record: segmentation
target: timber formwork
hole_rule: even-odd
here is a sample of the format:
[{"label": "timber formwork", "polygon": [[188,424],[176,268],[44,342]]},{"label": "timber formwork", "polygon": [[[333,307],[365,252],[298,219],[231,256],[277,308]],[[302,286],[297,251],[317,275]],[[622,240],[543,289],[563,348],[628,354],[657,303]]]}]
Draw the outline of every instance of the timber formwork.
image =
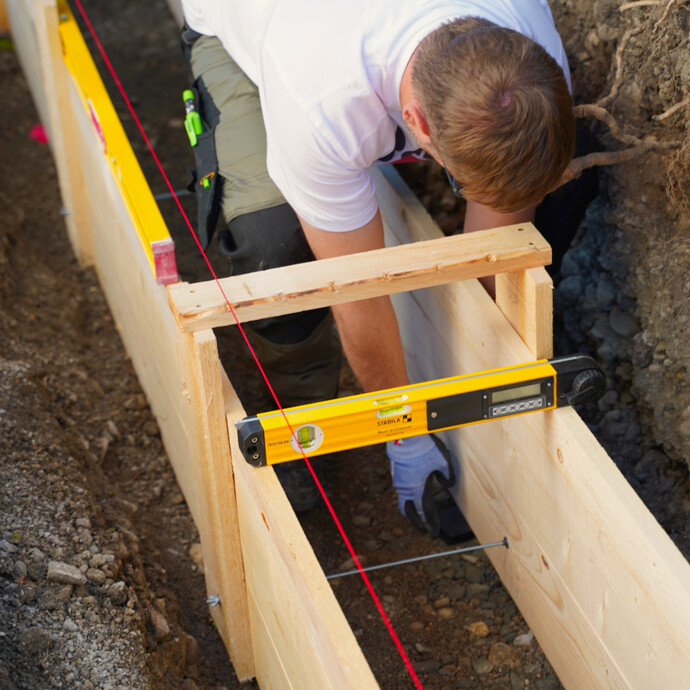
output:
[{"label": "timber formwork", "polygon": [[[127,349],[159,424],[168,454],[201,536],[208,595],[220,595],[221,605],[210,609],[240,679],[257,678],[262,688],[364,688],[378,685],[271,468],[250,468],[239,453],[233,423],[245,413],[219,361],[213,328],[234,322],[215,283],[162,285],[156,278],[151,247],[168,235],[146,184],[127,182],[141,173],[130,150],[120,141],[121,131],[71,15],[53,0],[6,0],[14,41],[55,157],[71,243],[81,262],[94,266]],[[690,567],[574,411],[564,408],[446,432],[445,438],[460,459],[457,500],[481,543],[509,538],[510,548],[487,553],[566,688],[686,689],[690,682]],[[550,248],[530,224],[445,239],[393,170],[377,171],[376,182],[389,245],[385,250],[282,269],[220,280],[241,321],[391,293],[399,319],[410,376],[419,381],[515,364],[551,355],[551,281],[543,268],[550,260]],[[497,274],[497,300],[492,302],[475,278]]]}]

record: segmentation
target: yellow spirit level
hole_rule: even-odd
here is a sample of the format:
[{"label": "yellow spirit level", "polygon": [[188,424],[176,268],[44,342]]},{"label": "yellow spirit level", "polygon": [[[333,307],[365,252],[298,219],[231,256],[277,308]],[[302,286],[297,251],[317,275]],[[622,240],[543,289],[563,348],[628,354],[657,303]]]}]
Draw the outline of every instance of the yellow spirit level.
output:
[{"label": "yellow spirit level", "polygon": [[247,461],[256,467],[299,459],[304,454],[314,456],[530,412],[598,399],[606,390],[605,376],[599,365],[589,356],[578,354],[396,388],[263,413],[236,422],[240,447]]}]

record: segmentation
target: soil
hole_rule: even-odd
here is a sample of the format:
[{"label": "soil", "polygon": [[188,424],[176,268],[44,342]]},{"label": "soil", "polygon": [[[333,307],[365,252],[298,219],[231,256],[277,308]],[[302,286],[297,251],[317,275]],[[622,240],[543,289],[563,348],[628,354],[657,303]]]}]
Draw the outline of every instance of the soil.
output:
[{"label": "soil", "polygon": [[[0,166],[0,541],[0,688],[251,688],[238,682],[208,612],[197,533],[171,469],[156,424],[126,354],[93,270],[79,266],[66,239],[56,174],[48,147],[29,136],[38,119],[10,41],[0,39],[0,72],[6,95],[1,117]],[[643,27],[630,40],[622,60],[620,87],[606,105],[628,132],[644,140],[685,140],[685,153],[649,153],[630,163],[602,169],[599,198],[591,205],[556,280],[557,354],[580,350],[594,354],[607,370],[610,389],[600,404],[581,412],[597,437],[686,557],[690,554],[690,388],[688,384],[690,229],[687,212],[689,108],[653,120],[690,94],[690,13],[685,3],[620,11],[617,2],[551,2],[572,65],[575,103],[591,103],[608,94],[617,77],[616,51],[627,29]],[[371,579],[426,688],[560,688],[560,682],[482,551],[374,572]],[[176,26],[162,0],[146,3],[94,0],[85,7],[164,166],[176,186],[182,189],[191,156],[182,124],[181,95],[189,80],[179,52]],[[382,449],[346,453],[323,470],[327,492],[366,565],[412,557],[449,548],[414,530],[398,513]],[[359,577],[333,580],[334,591],[382,688],[405,686],[410,681]],[[420,165],[404,174],[446,233],[458,231],[463,213],[437,166]],[[247,408],[260,409],[265,399],[250,361],[233,328],[219,334],[221,356]],[[323,507],[299,517],[325,573],[347,569],[348,555]],[[178,266],[184,279],[198,279],[200,268],[183,223],[170,201],[159,202],[178,248]],[[154,193],[166,190],[116,93],[112,96]],[[599,122],[588,121],[607,151],[622,147]],[[341,392],[355,392],[356,384],[344,368]],[[194,219],[194,199],[182,198],[188,214]]]}]

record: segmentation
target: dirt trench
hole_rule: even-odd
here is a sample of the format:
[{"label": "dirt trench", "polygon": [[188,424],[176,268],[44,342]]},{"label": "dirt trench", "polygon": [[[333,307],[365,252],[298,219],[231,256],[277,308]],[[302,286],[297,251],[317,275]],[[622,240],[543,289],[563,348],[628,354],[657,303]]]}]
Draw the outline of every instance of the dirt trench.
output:
[{"label": "dirt trench", "polygon": [[[66,241],[55,172],[47,147],[28,136],[37,118],[9,42],[0,43],[0,71],[9,97],[2,112],[1,160],[13,163],[0,169],[0,429],[0,688],[240,688],[207,613],[197,534],[169,465],[157,429],[91,270],[78,267]],[[688,460],[688,283],[687,144],[690,110],[681,108],[655,121],[689,95],[688,14],[685,2],[621,10],[617,3],[559,1],[551,4],[570,57],[576,104],[594,103],[615,88],[617,93],[606,105],[625,132],[647,142],[679,139],[686,147],[665,153],[649,151],[634,161],[601,169],[600,196],[591,206],[556,283],[557,352],[590,351],[606,366],[610,389],[601,404],[582,413],[638,493],[687,556],[690,552]],[[384,572],[373,580],[426,688],[559,688],[559,681],[485,556],[477,554]],[[181,188],[191,156],[182,125],[181,91],[189,81],[179,54],[176,29],[164,2],[136,3],[94,1],[85,5],[168,173]],[[444,548],[415,532],[397,513],[383,454],[373,449],[368,457],[349,452],[326,475],[327,488],[349,532],[354,533],[366,561],[380,562]],[[382,688],[405,686],[407,675],[358,580],[349,578],[333,587]],[[446,233],[457,231],[463,212],[435,167],[419,166],[405,175]],[[347,553],[320,508],[301,520],[326,573],[346,566]],[[265,395],[235,334],[221,335],[222,354],[243,399],[255,402]],[[177,243],[180,272],[197,276],[199,267],[178,214],[163,200],[160,205]],[[112,95],[154,192],[165,189],[116,94]],[[586,118],[607,151],[624,147],[599,120]],[[345,370],[342,390],[353,390],[355,385]],[[617,55],[622,42],[620,84],[617,88]],[[186,210],[194,218],[193,199],[183,198]]]}]

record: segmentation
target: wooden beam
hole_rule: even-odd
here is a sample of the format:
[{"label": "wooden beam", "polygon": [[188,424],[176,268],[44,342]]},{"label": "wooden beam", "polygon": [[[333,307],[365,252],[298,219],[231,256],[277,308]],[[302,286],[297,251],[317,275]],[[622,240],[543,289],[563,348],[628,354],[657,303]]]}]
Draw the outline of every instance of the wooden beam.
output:
[{"label": "wooden beam", "polygon": [[220,280],[222,293],[215,281],[173,286],[170,291],[172,308],[182,329],[188,331],[234,324],[235,320],[225,301],[223,292],[232,304],[237,320],[242,322],[447,283],[549,264],[551,260],[550,246],[530,223],[457,236],[445,237],[404,246],[399,246],[279,268]]},{"label": "wooden beam", "polygon": [[193,334],[180,334],[180,348],[183,383],[188,410],[187,415],[188,424],[187,431],[193,455],[186,460],[195,470],[197,481],[194,485],[200,496],[196,501],[197,508],[196,523],[200,535],[208,595],[220,595],[221,606],[211,607],[210,611],[227,646],[230,657],[239,680],[244,681],[254,677],[255,673],[240,532],[238,520],[235,486],[221,382],[221,369],[215,336],[211,330]]},{"label": "wooden beam", "polygon": [[[453,491],[480,542],[509,538],[510,549],[487,552],[566,688],[684,688],[690,675],[690,567],[575,412],[567,408],[448,432],[444,436],[457,456],[459,481]],[[417,381],[529,361],[534,356],[476,280],[394,296],[410,372]],[[386,217],[386,231],[400,242],[415,242],[436,236],[439,231],[407,190],[401,196],[410,224],[404,225],[399,214]],[[388,171],[376,181],[383,197],[403,189],[395,173]]]},{"label": "wooden beam", "polygon": [[496,304],[527,346],[535,359],[551,358],[553,354],[553,282],[544,268],[536,268],[523,271],[508,272],[496,276]]}]

